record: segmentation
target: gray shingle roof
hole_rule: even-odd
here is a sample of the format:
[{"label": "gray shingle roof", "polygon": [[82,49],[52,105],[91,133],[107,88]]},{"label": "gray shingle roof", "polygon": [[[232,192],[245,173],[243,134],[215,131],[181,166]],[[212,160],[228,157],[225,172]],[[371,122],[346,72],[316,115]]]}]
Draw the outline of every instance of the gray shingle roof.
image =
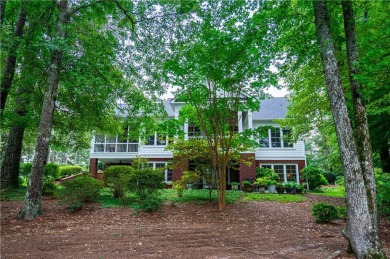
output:
[{"label": "gray shingle roof", "polygon": [[282,97],[274,97],[276,98],[266,99],[261,101],[260,106],[260,110],[258,111],[254,111],[253,114],[253,120],[269,120],[274,119],[285,118],[287,112],[287,108],[289,104],[289,103],[286,98]]}]

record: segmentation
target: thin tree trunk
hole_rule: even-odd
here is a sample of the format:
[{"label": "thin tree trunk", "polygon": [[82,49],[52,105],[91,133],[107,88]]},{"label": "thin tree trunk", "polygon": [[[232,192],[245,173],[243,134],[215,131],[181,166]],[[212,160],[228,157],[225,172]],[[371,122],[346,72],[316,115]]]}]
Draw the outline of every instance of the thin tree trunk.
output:
[{"label": "thin tree trunk", "polygon": [[[38,136],[32,170],[28,183],[28,187],[24,203],[19,215],[20,219],[33,219],[42,213],[41,206],[41,201],[43,181],[45,165],[46,165],[49,151],[49,145],[52,122],[60,74],[62,56],[63,52],[60,46],[57,45],[55,49],[51,51],[51,57],[48,78],[46,82],[46,90],[42,110]],[[59,17],[57,21],[56,36],[56,41],[63,41],[65,37],[65,26],[68,21],[68,0],[61,0],[59,3]]]},{"label": "thin tree trunk", "polygon": [[[372,157],[371,144],[369,133],[367,114],[361,85],[358,82],[355,77],[359,74],[358,66],[359,62],[359,55],[356,36],[355,23],[355,17],[352,5],[352,1],[346,0],[342,2],[344,22],[344,28],[346,37],[347,55],[349,71],[349,76],[351,87],[354,110],[356,129],[357,143],[357,147],[365,185],[368,201],[368,206],[370,210],[372,222],[372,232],[374,237],[378,237],[378,216],[376,198],[376,187],[375,180]],[[379,239],[373,238],[373,242],[372,246],[376,250],[375,254],[383,254]]]},{"label": "thin tree trunk", "polygon": [[384,173],[385,172],[390,173],[390,152],[389,148],[390,148],[388,143],[387,140],[383,140],[387,143],[383,143],[380,150],[380,155],[381,167]]},{"label": "thin tree trunk", "polygon": [[363,177],[362,170],[355,144],[353,133],[343,92],[334,49],[333,40],[330,31],[330,22],[326,2],[323,0],[313,0],[315,19],[315,23],[325,78],[336,130],[339,145],[341,153],[345,179],[347,210],[347,221],[345,235],[348,240],[351,247],[357,258],[371,258],[375,256],[378,258],[385,258],[380,245],[378,236],[374,226],[370,208]]},{"label": "thin tree trunk", "polygon": [[7,97],[12,84],[13,79],[15,71],[17,56],[17,51],[20,44],[20,41],[23,36],[24,27],[26,22],[26,14],[24,10],[24,1],[22,1],[20,5],[20,10],[18,15],[18,19],[16,25],[13,35],[12,44],[8,52],[5,68],[2,76],[0,96],[0,113],[2,113],[5,107]]}]

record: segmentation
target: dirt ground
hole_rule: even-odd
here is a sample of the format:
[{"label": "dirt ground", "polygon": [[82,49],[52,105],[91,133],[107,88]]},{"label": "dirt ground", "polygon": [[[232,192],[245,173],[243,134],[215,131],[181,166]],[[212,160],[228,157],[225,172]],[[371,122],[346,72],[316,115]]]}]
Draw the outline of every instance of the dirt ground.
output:
[{"label": "dirt ground", "polygon": [[[21,205],[20,201],[1,201],[1,258],[149,258],[287,258],[354,258],[345,252],[347,243],[340,233],[345,224],[342,220],[331,224],[316,224],[310,214],[311,203],[324,200],[340,205],[343,201],[342,199],[311,195],[307,195],[307,201],[300,203],[252,202],[238,202],[229,206],[222,212],[217,209],[216,205],[207,203],[166,204],[160,212],[152,214],[140,213],[133,216],[130,208],[102,208],[96,204],[90,204],[82,211],[71,214],[58,205],[56,200],[43,200],[44,215],[32,221],[19,221],[15,216]],[[383,244],[390,256],[390,222],[382,220],[380,227]]]}]

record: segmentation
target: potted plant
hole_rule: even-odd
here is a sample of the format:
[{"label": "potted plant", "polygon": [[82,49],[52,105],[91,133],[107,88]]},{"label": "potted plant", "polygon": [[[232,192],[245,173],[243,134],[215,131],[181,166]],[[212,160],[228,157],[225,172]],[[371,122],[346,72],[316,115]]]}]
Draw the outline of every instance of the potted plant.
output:
[{"label": "potted plant", "polygon": [[284,184],[284,188],[285,186],[286,193],[291,193],[292,192],[293,184],[292,182],[287,182],[285,183]]},{"label": "potted plant", "polygon": [[231,184],[231,189],[234,190],[238,190],[238,187],[239,183],[237,182],[233,182],[229,183]]},{"label": "potted plant", "polygon": [[301,194],[303,189],[303,185],[301,184],[296,184],[295,189],[296,189],[296,193],[297,193]]},{"label": "potted plant", "polygon": [[258,186],[259,187],[259,191],[260,193],[264,193],[265,191],[267,181],[269,181],[269,180],[265,178],[260,177],[258,178],[257,178],[254,184]]},{"label": "potted plant", "polygon": [[251,182],[247,180],[245,180],[242,182],[243,186],[242,190],[246,192],[253,192],[253,186]]},{"label": "potted plant", "polygon": [[282,194],[284,193],[285,189],[284,183],[282,182],[278,182],[277,181],[276,186],[277,193]]},{"label": "potted plant", "polygon": [[271,193],[275,193],[276,191],[276,185],[277,181],[276,180],[268,179],[270,180],[266,180],[266,185],[268,188],[268,192]]}]

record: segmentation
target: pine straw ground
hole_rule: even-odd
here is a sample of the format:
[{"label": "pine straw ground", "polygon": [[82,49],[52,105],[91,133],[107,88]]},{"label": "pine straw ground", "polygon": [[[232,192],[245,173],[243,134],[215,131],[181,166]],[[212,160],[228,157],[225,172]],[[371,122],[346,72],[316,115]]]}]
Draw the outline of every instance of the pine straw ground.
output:
[{"label": "pine straw ground", "polygon": [[[96,204],[89,204],[80,212],[70,213],[58,205],[56,200],[43,200],[44,215],[32,221],[19,221],[15,216],[21,205],[21,201],[1,201],[1,258],[149,258],[308,258],[354,258],[345,252],[347,243],[340,233],[345,224],[342,220],[329,224],[316,224],[310,213],[311,203],[321,201],[326,201],[340,205],[344,199],[305,194],[308,200],[300,203],[255,202],[237,202],[228,206],[225,211],[219,211],[214,203],[191,203],[165,204],[161,211],[152,214],[140,213],[133,215],[131,208],[103,208]],[[390,255],[390,223],[383,219],[380,226],[382,241],[388,255]]]}]

